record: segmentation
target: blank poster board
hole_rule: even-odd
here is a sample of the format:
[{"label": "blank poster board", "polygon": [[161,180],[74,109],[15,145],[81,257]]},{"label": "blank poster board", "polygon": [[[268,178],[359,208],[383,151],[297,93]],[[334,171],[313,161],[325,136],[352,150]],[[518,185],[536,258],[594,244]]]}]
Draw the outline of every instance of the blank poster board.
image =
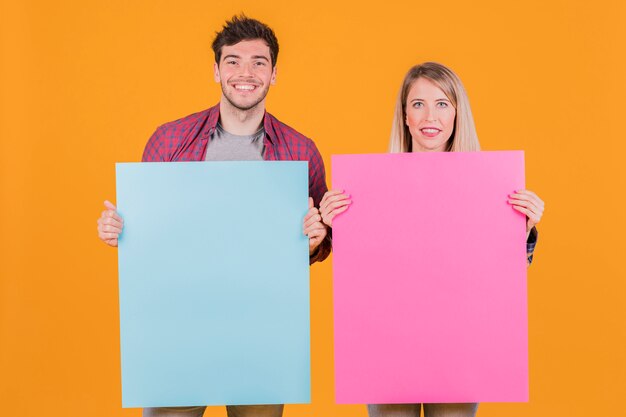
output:
[{"label": "blank poster board", "polygon": [[241,404],[310,403],[310,343],[308,238],[302,234],[302,221],[308,209],[308,167],[306,162],[249,162],[117,163],[117,208],[124,221],[124,229],[119,241],[119,284],[123,407]]},{"label": "blank poster board", "polygon": [[528,400],[526,241],[525,217],[506,203],[509,194],[524,187],[524,161],[522,151],[501,152],[372,154],[368,155],[332,155],[333,186],[351,195],[353,204],[333,221],[333,245],[336,399],[339,403],[523,402]]}]

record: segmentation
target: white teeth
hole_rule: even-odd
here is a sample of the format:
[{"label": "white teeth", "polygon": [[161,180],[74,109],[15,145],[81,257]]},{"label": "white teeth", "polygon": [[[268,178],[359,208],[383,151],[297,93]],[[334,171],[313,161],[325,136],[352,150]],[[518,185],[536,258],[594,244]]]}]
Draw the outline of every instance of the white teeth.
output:
[{"label": "white teeth", "polygon": [[437,129],[433,129],[425,128],[427,129],[422,129],[423,132],[426,133],[432,134],[437,133],[440,131]]},{"label": "white teeth", "polygon": [[235,88],[238,90],[252,90],[256,87],[252,85],[235,85]]}]

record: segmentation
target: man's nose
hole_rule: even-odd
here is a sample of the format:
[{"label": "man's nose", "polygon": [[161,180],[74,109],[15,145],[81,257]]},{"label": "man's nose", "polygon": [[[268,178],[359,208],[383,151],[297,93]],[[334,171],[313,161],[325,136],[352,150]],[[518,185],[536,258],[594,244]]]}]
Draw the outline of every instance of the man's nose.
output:
[{"label": "man's nose", "polygon": [[243,63],[241,66],[241,70],[240,75],[244,76],[245,77],[251,77],[252,75],[252,64],[250,63]]}]

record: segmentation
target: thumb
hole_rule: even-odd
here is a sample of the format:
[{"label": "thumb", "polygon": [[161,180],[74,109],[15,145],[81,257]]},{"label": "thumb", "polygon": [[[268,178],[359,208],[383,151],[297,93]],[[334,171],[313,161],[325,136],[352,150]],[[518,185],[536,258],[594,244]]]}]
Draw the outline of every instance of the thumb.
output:
[{"label": "thumb", "polygon": [[309,197],[309,209],[314,207],[314,202],[312,198],[313,197]]},{"label": "thumb", "polygon": [[116,206],[114,204],[107,200],[104,201],[104,206],[107,208],[115,211],[116,210]]}]

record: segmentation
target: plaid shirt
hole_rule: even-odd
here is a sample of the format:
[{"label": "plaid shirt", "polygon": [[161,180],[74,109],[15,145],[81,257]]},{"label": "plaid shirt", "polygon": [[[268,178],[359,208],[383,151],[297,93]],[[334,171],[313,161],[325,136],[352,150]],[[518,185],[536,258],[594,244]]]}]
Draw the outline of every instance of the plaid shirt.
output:
[{"label": "plaid shirt", "polygon": [[[219,105],[158,127],[147,143],[142,158],[143,162],[204,161],[208,143],[216,129],[219,118]],[[314,199],[314,204],[318,206],[327,189],[325,177],[325,170],[322,158],[313,141],[278,120],[266,111],[263,123],[265,132],[263,158],[270,161],[285,160],[309,161],[309,195]],[[329,254],[331,250],[331,239],[330,232],[311,257],[309,262],[323,261]]]},{"label": "plaid shirt", "polygon": [[526,245],[527,249],[527,255],[528,265],[532,264],[533,256],[538,237],[538,232],[536,227],[533,227],[528,237]]}]

